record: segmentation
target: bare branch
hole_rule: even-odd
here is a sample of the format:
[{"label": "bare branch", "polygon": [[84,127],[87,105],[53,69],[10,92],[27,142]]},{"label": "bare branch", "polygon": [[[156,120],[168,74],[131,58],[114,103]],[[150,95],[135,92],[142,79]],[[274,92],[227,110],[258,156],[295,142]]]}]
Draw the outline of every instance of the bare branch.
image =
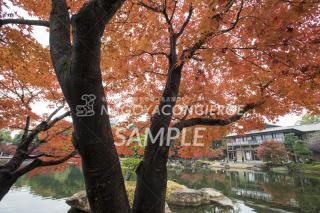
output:
[{"label": "bare branch", "polygon": [[240,58],[252,65],[266,72],[270,72],[268,70],[259,65],[252,61],[248,60],[248,58],[243,56],[239,54],[235,51],[232,49],[230,49],[230,51]]},{"label": "bare branch", "polygon": [[174,3],[174,5],[172,13],[169,20],[170,20],[171,23],[174,17],[174,15],[176,11],[178,0],[175,0]]},{"label": "bare branch", "polygon": [[180,30],[177,34],[176,33],[177,38],[181,36],[183,33],[185,29],[189,23],[191,19],[193,11],[193,8],[191,3],[189,6],[189,12],[187,17]]},{"label": "bare branch", "polygon": [[45,153],[40,153],[42,154],[34,155],[30,155],[26,158],[29,159],[36,159],[41,157],[56,158],[60,157],[61,156],[57,156]]},{"label": "bare branch", "polygon": [[72,152],[66,156],[62,158],[55,160],[45,161],[38,159],[33,160],[31,163],[19,169],[14,172],[13,171],[13,175],[17,176],[18,177],[27,173],[36,168],[41,167],[51,166],[60,164],[68,160],[73,157],[77,154],[77,151],[74,151]]},{"label": "bare branch", "polygon": [[164,8],[162,12],[162,13],[165,19],[167,24],[169,27],[169,32],[171,35],[175,35],[174,28],[172,22],[172,21],[169,17],[168,13],[167,12],[167,7],[166,9],[167,5],[165,0],[165,2]]},{"label": "bare branch", "polygon": [[141,56],[142,55],[146,54],[152,56],[162,55],[166,57],[170,57],[169,56],[167,53],[163,52],[155,52],[141,51],[140,53],[131,55],[133,57]]},{"label": "bare branch", "polygon": [[161,8],[153,7],[141,1],[137,3],[137,4],[146,8],[147,9],[157,13],[162,13],[163,11],[163,9]]},{"label": "bare branch", "polygon": [[52,118],[54,116],[65,106],[61,105],[63,106],[58,107],[54,112],[50,114],[46,121],[47,122],[49,122]]},{"label": "bare branch", "polygon": [[70,114],[70,111],[68,111],[63,114],[55,118],[48,123],[46,128],[44,128],[44,130],[41,131],[45,131],[47,130],[53,126],[59,121],[65,118],[66,117],[70,116],[71,112]]},{"label": "bare branch", "polygon": [[259,106],[264,103],[262,100],[261,102],[248,104],[238,113],[232,116],[227,119],[219,119],[203,118],[199,117],[197,118],[193,118],[178,122],[173,126],[181,130],[184,128],[185,128],[198,125],[217,126],[225,126],[235,122],[241,119],[245,113]]},{"label": "bare branch", "polygon": [[138,3],[138,5],[142,6],[149,10],[153,11],[153,12],[162,14],[164,17],[169,27],[169,31],[172,35],[174,34],[174,30],[172,22],[172,19],[174,14],[173,13],[175,12],[174,10],[171,16],[170,18],[167,12],[167,3],[165,0],[164,6],[160,8],[161,7],[154,7],[147,4],[141,1],[141,2]]},{"label": "bare branch", "polygon": [[240,7],[237,13],[236,18],[232,25],[230,25],[232,26],[228,28],[224,30],[222,30],[219,32],[222,34],[228,32],[234,29],[237,25],[240,19],[240,16],[243,9],[244,1],[242,0],[241,1]]},{"label": "bare branch", "polygon": [[[212,38],[223,34],[228,32],[232,30],[236,27],[239,22],[241,13],[243,9],[244,2],[245,1],[241,0],[240,6],[235,19],[230,27],[226,29],[218,31],[219,32],[210,32],[208,33],[204,36],[191,47],[183,51],[182,58],[183,61],[185,57],[192,58],[195,53],[198,49],[202,48],[206,41],[210,38]],[[225,12],[228,12],[233,3],[233,0],[229,2],[231,3],[229,4],[228,4],[226,9]],[[219,14],[219,16],[222,16],[224,14]]]},{"label": "bare branch", "polygon": [[167,76],[167,74],[160,73],[158,72],[145,70],[144,72],[146,73],[150,73],[163,76]]},{"label": "bare branch", "polygon": [[30,122],[30,116],[27,116],[26,122],[23,135],[22,136],[21,141],[23,141],[27,138],[29,130]]},{"label": "bare branch", "polygon": [[34,139],[40,132],[46,131],[52,127],[59,121],[63,119],[68,116],[70,116],[70,111],[69,111],[55,118],[49,122],[44,121],[42,122],[33,129],[26,139],[27,140],[22,141],[24,144],[27,148]]},{"label": "bare branch", "polygon": [[21,24],[25,25],[40,26],[49,27],[49,21],[40,20],[36,20],[20,19],[0,19],[0,27],[4,25],[13,24]]}]

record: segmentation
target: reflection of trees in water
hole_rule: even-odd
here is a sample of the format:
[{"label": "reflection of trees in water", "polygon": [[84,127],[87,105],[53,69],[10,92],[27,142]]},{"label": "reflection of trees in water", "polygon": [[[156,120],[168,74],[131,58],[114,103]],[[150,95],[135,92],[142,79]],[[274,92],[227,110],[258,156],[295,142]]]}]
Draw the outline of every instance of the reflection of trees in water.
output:
[{"label": "reflection of trees in water", "polygon": [[295,200],[295,191],[294,186],[288,185],[283,185],[273,182],[268,182],[270,183],[263,184],[262,187],[265,193],[270,194],[272,199],[272,202],[281,205],[288,206],[292,206],[292,200]]},{"label": "reflection of trees in water", "polygon": [[184,207],[176,207],[174,206],[170,207],[171,210],[176,213],[236,213],[240,212],[239,208],[236,206],[234,210],[229,209],[220,207],[219,206],[211,205],[205,205],[207,206],[191,207],[188,208]]},{"label": "reflection of trees in water", "polygon": [[[222,191],[225,195],[238,198],[244,200],[248,199],[270,203],[279,206],[295,207],[300,206],[301,211],[306,212],[320,212],[320,179],[313,177],[307,177],[264,172],[242,171],[199,171],[195,172],[189,171],[184,171],[180,173],[176,173],[173,171],[169,171],[169,176],[178,182],[192,188],[201,188],[210,187]],[[239,191],[244,192],[239,194]]]},{"label": "reflection of trees in water", "polygon": [[197,183],[202,180],[203,180],[204,176],[203,178],[203,174],[199,173],[190,174],[186,173],[182,173],[180,176],[180,178],[185,180],[188,181],[189,184],[193,184]]},{"label": "reflection of trees in water", "polygon": [[303,211],[304,212],[309,212],[311,213],[316,212],[320,212],[320,180],[318,179],[301,178],[297,177],[295,180],[296,186],[296,197],[300,207]]},{"label": "reflection of trees in water", "polygon": [[188,187],[197,189],[201,188],[205,188],[209,187],[214,188],[218,190],[225,191],[225,190],[220,189],[226,187],[227,181],[222,171],[218,171],[216,172],[201,170],[203,171],[185,171],[177,173],[173,170],[174,171],[169,171],[169,175],[170,179],[172,179],[177,180],[178,183],[188,186]]},{"label": "reflection of trees in water", "polygon": [[[174,180],[191,188],[214,188],[222,192],[229,197],[236,197],[243,200],[250,199],[259,200],[265,202],[270,202],[268,195],[270,195],[273,203],[285,206],[293,206],[298,203],[302,212],[320,212],[320,179],[311,177],[294,176],[272,173],[245,171],[181,171],[177,172],[175,171],[169,171],[169,178]],[[29,186],[33,193],[45,197],[51,197],[56,199],[68,197],[84,188],[84,184],[81,171],[75,167],[68,167],[61,171],[38,173],[32,176],[24,176],[18,180],[15,187]],[[203,207],[203,212],[212,210],[212,207]],[[243,192],[240,198],[237,194],[240,189]],[[190,213],[199,212],[195,210],[190,209]]]},{"label": "reflection of trees in water", "polygon": [[33,194],[39,195],[43,197],[49,197],[57,199],[62,198],[68,197],[79,191],[84,189],[84,183],[81,170],[77,168],[71,166],[62,171],[57,171],[46,173],[39,173],[35,175],[30,177],[24,176],[19,179],[15,185],[17,187],[28,186]]}]

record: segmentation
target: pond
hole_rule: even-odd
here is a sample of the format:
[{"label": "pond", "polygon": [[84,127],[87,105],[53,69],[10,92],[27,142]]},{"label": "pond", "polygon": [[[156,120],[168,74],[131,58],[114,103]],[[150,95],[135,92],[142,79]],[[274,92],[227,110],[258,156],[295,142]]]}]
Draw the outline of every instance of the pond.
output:
[{"label": "pond", "polygon": [[[227,210],[214,205],[197,208],[179,208],[171,206],[172,210],[177,213],[198,213],[233,212],[245,213],[256,212],[268,213],[277,212],[283,213],[290,212],[308,212],[312,213],[320,212],[320,177],[314,176],[291,175],[251,171],[225,171],[219,170],[215,171],[197,170],[169,170],[169,178],[179,183],[187,186],[191,188],[202,188],[209,187],[217,189],[233,200],[235,207],[234,211]],[[44,171],[37,171],[21,178],[11,190],[7,196],[0,203],[0,213],[19,213],[23,212],[42,213],[63,213],[68,212],[69,208],[65,203],[65,199],[84,188],[81,170],[71,166],[63,169],[51,169]]]}]

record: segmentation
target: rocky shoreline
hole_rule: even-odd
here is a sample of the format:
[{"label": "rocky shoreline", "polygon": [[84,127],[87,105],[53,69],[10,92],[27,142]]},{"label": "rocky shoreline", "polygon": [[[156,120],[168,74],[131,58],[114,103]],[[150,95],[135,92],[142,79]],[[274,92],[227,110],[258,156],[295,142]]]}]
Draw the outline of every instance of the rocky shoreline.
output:
[{"label": "rocky shoreline", "polygon": [[233,208],[233,205],[232,200],[225,196],[220,192],[214,189],[210,188],[203,188],[198,190],[185,187],[186,188],[180,189],[179,189],[171,193],[167,202],[171,205],[188,207],[192,207],[211,204],[215,204],[219,205],[223,207]]},{"label": "rocky shoreline", "polygon": [[260,162],[240,162],[236,163],[232,162],[226,162],[199,160],[171,160],[173,159],[169,160],[167,165],[170,170],[170,168],[177,169],[202,169],[211,170],[213,171],[218,169],[245,170],[249,170],[260,171],[263,169],[264,163]]},{"label": "rocky shoreline", "polygon": [[[189,188],[185,186],[183,186],[170,192],[171,193],[167,196],[165,213],[172,213],[169,207],[171,205],[176,206],[189,207],[193,207],[211,204],[216,204],[223,207],[228,208],[233,208],[233,204],[232,200],[225,196],[220,192],[214,189],[210,188],[203,188],[198,190]],[[71,197],[66,200],[66,202],[73,210],[69,212],[75,212],[78,210],[89,213],[91,213],[88,200],[85,191],[80,191]]]}]

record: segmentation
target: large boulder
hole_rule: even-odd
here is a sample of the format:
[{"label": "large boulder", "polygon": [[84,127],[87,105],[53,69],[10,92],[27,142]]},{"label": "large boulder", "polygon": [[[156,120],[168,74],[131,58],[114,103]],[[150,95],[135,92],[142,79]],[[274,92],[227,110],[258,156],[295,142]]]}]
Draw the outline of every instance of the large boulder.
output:
[{"label": "large boulder", "polygon": [[169,204],[179,206],[197,206],[209,204],[214,203],[220,205],[224,207],[233,207],[233,204],[231,200],[225,196],[220,192],[210,188],[205,188],[198,190],[186,188],[184,188],[175,191],[170,194],[168,201]]},{"label": "large boulder", "polygon": [[[88,200],[85,191],[80,191],[72,196],[66,200],[66,203],[72,208],[75,213],[76,211],[74,210],[79,210],[81,211],[90,213],[91,212]],[[172,213],[172,212],[169,207],[167,203],[165,204],[165,213]]]},{"label": "large boulder", "polygon": [[80,210],[86,212],[90,212],[90,208],[89,203],[87,198],[86,193],[85,191],[80,191],[72,196],[66,200],[66,203],[74,209]]},{"label": "large boulder", "polygon": [[209,203],[208,199],[204,199],[203,194],[201,191],[193,189],[185,188],[182,189],[174,191],[170,194],[168,202],[171,204],[179,206],[199,206],[206,203],[207,204]]}]

